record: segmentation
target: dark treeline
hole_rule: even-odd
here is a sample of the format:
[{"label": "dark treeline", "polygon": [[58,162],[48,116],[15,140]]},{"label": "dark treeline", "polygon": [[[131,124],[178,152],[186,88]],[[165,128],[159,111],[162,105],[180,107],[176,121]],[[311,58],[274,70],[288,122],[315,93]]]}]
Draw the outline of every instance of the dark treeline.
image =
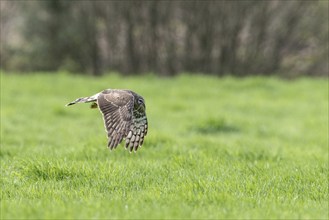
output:
[{"label": "dark treeline", "polygon": [[249,1],[245,0],[237,1],[84,1],[49,0],[47,1],[1,1],[1,68],[10,71],[53,71],[62,70],[99,75],[109,71],[116,71],[126,74],[135,74],[151,72],[161,75],[174,75],[180,72],[201,73],[219,75],[229,74],[242,76],[254,74],[285,74],[289,76],[306,75],[328,75],[328,1]]}]

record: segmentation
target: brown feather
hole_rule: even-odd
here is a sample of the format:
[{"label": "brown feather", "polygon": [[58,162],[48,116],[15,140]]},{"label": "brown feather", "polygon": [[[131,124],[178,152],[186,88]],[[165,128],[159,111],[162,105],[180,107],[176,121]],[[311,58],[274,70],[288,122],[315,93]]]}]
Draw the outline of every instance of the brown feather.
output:
[{"label": "brown feather", "polygon": [[125,137],[125,147],[130,149],[130,151],[135,150],[135,152],[142,143],[143,143],[143,139],[146,134],[147,129],[147,121],[144,107],[140,108],[137,100],[141,98],[140,96],[133,92],[128,90],[105,90],[99,94],[97,101],[98,106],[103,115],[105,127],[107,131],[108,135],[108,147],[111,149],[115,148]]}]

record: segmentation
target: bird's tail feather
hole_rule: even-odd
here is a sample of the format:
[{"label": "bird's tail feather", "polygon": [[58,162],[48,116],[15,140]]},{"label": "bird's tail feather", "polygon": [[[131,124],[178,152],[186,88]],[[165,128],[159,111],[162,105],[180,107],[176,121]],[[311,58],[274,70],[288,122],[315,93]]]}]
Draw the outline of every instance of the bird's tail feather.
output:
[{"label": "bird's tail feather", "polygon": [[65,105],[68,106],[73,105],[79,103],[86,103],[93,102],[97,101],[97,98],[99,94],[94,95],[89,97],[82,97],[75,100]]}]

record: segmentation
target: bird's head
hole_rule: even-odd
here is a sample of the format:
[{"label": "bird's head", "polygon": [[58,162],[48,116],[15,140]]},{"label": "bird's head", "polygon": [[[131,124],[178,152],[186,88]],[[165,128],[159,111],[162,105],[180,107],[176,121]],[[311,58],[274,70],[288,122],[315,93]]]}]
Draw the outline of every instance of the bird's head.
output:
[{"label": "bird's head", "polygon": [[142,112],[143,111],[145,111],[146,107],[145,108],[145,103],[144,99],[140,96],[138,97],[137,98],[135,102],[136,109],[137,109]]}]

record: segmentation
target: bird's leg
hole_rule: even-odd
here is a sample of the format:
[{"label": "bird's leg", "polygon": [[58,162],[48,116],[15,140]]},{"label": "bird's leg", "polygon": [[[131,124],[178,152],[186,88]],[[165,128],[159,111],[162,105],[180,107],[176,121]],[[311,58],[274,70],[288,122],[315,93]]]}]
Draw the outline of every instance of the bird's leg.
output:
[{"label": "bird's leg", "polygon": [[91,104],[90,108],[98,108],[98,106],[96,102],[95,102]]}]

